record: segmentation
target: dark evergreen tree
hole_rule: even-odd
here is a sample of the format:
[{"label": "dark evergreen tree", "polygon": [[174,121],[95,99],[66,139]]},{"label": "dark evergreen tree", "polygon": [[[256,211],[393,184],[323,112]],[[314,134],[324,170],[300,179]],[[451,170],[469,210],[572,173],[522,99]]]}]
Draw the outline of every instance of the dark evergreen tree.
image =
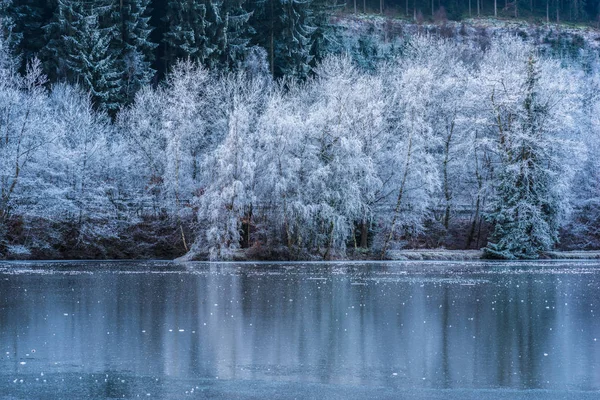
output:
[{"label": "dark evergreen tree", "polygon": [[255,13],[251,25],[257,30],[254,43],[267,49],[272,76],[277,77],[288,76],[303,79],[309,74],[311,58],[311,37],[315,30],[312,20],[309,0],[260,0],[255,3]]},{"label": "dark evergreen tree", "polygon": [[560,199],[554,187],[560,164],[556,144],[545,126],[551,109],[547,101],[540,100],[538,93],[538,73],[533,57],[528,65],[524,91],[524,100],[519,112],[511,115],[509,119],[516,120],[502,130],[499,140],[499,150],[502,161],[497,179],[494,211],[488,216],[495,228],[490,241],[484,251],[488,258],[537,258],[540,252],[551,249],[558,240],[560,208]]},{"label": "dark evergreen tree", "polygon": [[52,23],[46,28],[50,39],[45,49],[45,58],[47,62],[47,72],[55,81],[62,80],[81,85],[84,89],[89,91],[96,107],[114,113],[120,106],[120,89],[122,85],[121,74],[113,53],[111,51],[111,44],[115,34],[114,27],[110,25],[103,27],[99,21],[103,20],[108,21],[112,4],[107,1],[99,1],[87,2],[79,0],[60,0]]},{"label": "dark evergreen tree", "polygon": [[84,89],[89,90],[94,104],[98,108],[112,113],[117,111],[120,107],[120,89],[122,81],[116,61],[110,53],[110,45],[112,38],[112,31],[100,28],[97,15],[81,15],[81,22],[76,25],[76,34],[65,38],[65,42],[69,42],[73,52],[68,55],[67,62],[73,81],[79,83]]},{"label": "dark evergreen tree", "polygon": [[205,60],[213,50],[207,36],[207,8],[205,3],[199,0],[171,0],[167,5],[165,20],[167,27],[163,37],[164,47],[164,58],[167,70],[172,65],[179,59]]},{"label": "dark evergreen tree", "polygon": [[211,69],[221,69],[222,54],[225,54],[227,45],[227,20],[226,16],[221,14],[221,7],[215,1],[207,0],[204,4],[206,11],[204,22],[206,31],[206,40],[204,44],[204,48],[203,57],[199,59],[205,66]]},{"label": "dark evergreen tree", "polygon": [[114,13],[116,35],[113,44],[113,52],[119,68],[122,72],[121,103],[130,104],[139,89],[150,82],[156,72],[150,67],[154,59],[154,54],[157,44],[152,42],[150,37],[152,30],[149,24],[150,0],[122,0],[115,4],[116,9]]},{"label": "dark evergreen tree", "polygon": [[312,57],[311,67],[314,67],[329,54],[338,52],[335,39],[336,33],[336,25],[331,20],[332,13],[340,9],[341,5],[337,5],[329,0],[311,0],[311,11],[313,20],[314,28],[311,38],[311,46],[310,53]]},{"label": "dark evergreen tree", "polygon": [[7,11],[13,22],[12,31],[16,43],[18,43],[16,51],[20,54],[22,62],[24,67],[27,61],[35,57],[45,44],[43,28],[42,27],[45,22],[46,11],[48,2],[40,0],[13,0]]},{"label": "dark evergreen tree", "polygon": [[223,0],[220,4],[220,21],[222,28],[216,29],[217,35],[214,42],[217,43],[217,51],[213,59],[217,61],[212,66],[225,71],[236,71],[240,69],[248,53],[250,40],[254,31],[249,24],[251,13],[246,11],[243,6],[243,0]]},{"label": "dark evergreen tree", "polygon": [[77,15],[82,12],[78,9],[78,2],[71,0],[59,0],[50,23],[43,27],[45,34],[46,43],[41,52],[41,59],[45,73],[51,82],[55,82],[68,79],[68,68],[66,62],[69,51],[68,47],[69,43],[65,42],[63,38],[73,36],[76,32],[72,25]]},{"label": "dark evergreen tree", "polygon": [[[12,53],[18,53],[18,46],[22,38],[22,34],[19,30],[15,28],[15,13],[12,4],[12,0],[0,0],[0,34],[2,37],[2,44]],[[18,64],[17,60],[14,61]]]}]

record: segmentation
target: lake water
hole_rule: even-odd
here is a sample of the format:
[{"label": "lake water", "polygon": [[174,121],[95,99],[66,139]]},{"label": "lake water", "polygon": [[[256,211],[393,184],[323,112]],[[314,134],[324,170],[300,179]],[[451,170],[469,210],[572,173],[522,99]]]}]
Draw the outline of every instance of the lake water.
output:
[{"label": "lake water", "polygon": [[461,263],[457,262],[214,264],[205,263],[175,264],[164,262],[0,263],[0,399],[101,399],[110,398],[205,399],[589,399],[600,399],[600,262]]}]

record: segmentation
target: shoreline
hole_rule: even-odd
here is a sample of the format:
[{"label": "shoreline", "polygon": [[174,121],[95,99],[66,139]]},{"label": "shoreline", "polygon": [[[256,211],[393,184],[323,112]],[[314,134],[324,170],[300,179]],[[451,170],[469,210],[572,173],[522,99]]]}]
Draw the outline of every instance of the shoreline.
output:
[{"label": "shoreline", "polygon": [[408,249],[406,250],[391,250],[387,252],[387,257],[383,260],[365,255],[361,257],[349,257],[324,260],[316,256],[302,259],[296,259],[253,257],[246,255],[244,251],[239,251],[231,260],[219,260],[211,261],[204,257],[188,254],[174,259],[168,258],[129,258],[115,259],[93,258],[69,259],[3,258],[0,262],[99,262],[158,261],[182,263],[191,262],[213,262],[218,263],[227,262],[236,263],[257,262],[261,263],[296,262],[318,262],[349,262],[353,263],[360,262],[376,262],[417,261],[484,261],[488,262],[503,261],[517,261],[586,260],[600,260],[600,250],[574,251],[550,251],[541,254],[539,258],[531,260],[498,260],[482,258],[483,250],[458,250],[436,249]]}]

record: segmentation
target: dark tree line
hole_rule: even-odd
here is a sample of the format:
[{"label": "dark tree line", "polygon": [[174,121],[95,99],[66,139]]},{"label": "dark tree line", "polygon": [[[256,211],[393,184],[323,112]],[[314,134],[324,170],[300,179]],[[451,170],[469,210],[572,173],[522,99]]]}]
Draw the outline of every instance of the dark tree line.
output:
[{"label": "dark tree line", "polygon": [[254,67],[261,63],[276,78],[287,76],[304,79],[322,58],[336,48],[335,27],[330,18],[333,12],[395,13],[420,21],[486,16],[535,18],[539,20],[593,22],[597,20],[599,0],[362,0],[346,3],[335,0],[25,0],[5,0],[0,8],[3,28],[16,53],[20,55],[23,73],[27,61],[35,57],[39,58],[50,83],[63,82],[78,84],[91,93],[95,106],[113,113],[121,107],[131,103],[136,92],[144,85],[160,81],[178,60],[189,58],[211,69],[228,72],[235,72],[253,63]]},{"label": "dark tree line", "polygon": [[190,58],[209,68],[225,72],[235,72],[246,66],[249,53],[262,57],[275,77],[292,76],[303,79],[307,76],[314,60],[320,59],[327,39],[329,12],[335,8],[320,0],[180,0],[163,1],[141,0],[15,0],[2,8],[3,29],[20,56],[24,68],[28,60],[37,57],[42,61],[43,68],[51,83],[64,81],[78,84],[90,92],[97,107],[112,112],[132,102],[134,94],[144,85],[161,80],[178,60]]}]

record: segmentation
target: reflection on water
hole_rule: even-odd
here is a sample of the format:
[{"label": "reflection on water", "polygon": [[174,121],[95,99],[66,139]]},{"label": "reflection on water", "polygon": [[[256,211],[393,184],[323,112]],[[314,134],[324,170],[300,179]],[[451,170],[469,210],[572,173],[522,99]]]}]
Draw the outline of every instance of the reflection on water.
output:
[{"label": "reflection on water", "polygon": [[160,397],[162,383],[171,379],[186,383],[188,392],[214,381],[289,382],[398,389],[531,389],[599,391],[600,383],[600,264],[483,264],[299,264],[192,264],[185,266],[154,264],[4,264],[0,264],[0,396],[30,394],[51,384],[62,391],[61,382],[80,382],[90,397],[127,397],[145,393]]}]

